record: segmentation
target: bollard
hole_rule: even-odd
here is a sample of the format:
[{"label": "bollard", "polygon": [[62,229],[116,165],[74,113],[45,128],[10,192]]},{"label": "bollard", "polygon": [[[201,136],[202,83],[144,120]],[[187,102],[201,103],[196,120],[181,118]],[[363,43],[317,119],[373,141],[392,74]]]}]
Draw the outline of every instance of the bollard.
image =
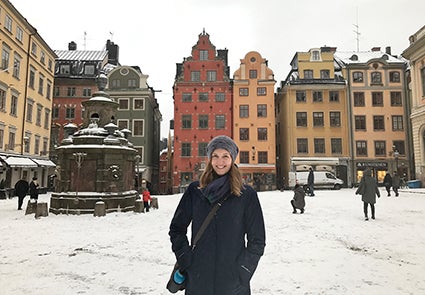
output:
[{"label": "bollard", "polygon": [[35,199],[29,199],[27,205],[25,215],[36,213],[37,205],[37,203]]},{"label": "bollard", "polygon": [[134,212],[140,213],[144,213],[144,205],[143,200],[139,199],[136,199],[135,203]]},{"label": "bollard", "polygon": [[95,204],[94,212],[94,216],[97,217],[105,216],[106,214],[106,207],[104,202],[102,201],[97,201]]},{"label": "bollard", "polygon": [[158,198],[156,197],[152,197],[152,199],[150,205],[151,207],[155,209],[159,209],[158,200]]},{"label": "bollard", "polygon": [[48,207],[46,202],[37,202],[36,205],[35,218],[46,217],[48,216]]}]

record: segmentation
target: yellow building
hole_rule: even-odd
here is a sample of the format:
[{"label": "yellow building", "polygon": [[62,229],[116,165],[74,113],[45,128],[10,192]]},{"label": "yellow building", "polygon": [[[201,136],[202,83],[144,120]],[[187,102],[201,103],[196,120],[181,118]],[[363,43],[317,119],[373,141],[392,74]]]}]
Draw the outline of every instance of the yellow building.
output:
[{"label": "yellow building", "polygon": [[264,190],[271,190],[276,189],[276,153],[275,149],[274,86],[276,82],[272,70],[268,68],[268,62],[258,52],[252,51],[245,55],[241,61],[239,69],[234,72],[233,97],[233,136],[234,140],[239,147],[240,151],[237,163],[242,173],[245,182],[255,187],[257,191]]},{"label": "yellow building", "polygon": [[350,145],[347,99],[346,95],[347,89],[346,82],[342,76],[341,67],[334,59],[335,48],[325,47],[312,49],[307,52],[297,52],[291,62],[291,70],[286,80],[281,82],[276,95],[276,125],[277,133],[278,183],[288,185],[288,172],[305,171],[311,167],[315,170],[332,171],[348,185],[350,177],[349,173]]},{"label": "yellow building", "polygon": [[412,178],[414,177],[422,182],[422,187],[425,183],[425,26],[424,26],[409,38],[410,44],[408,48],[401,54],[410,61],[410,71],[411,83],[409,88],[411,91],[411,95],[412,107],[410,116],[412,124],[412,128],[413,148],[415,168],[414,174]]},{"label": "yellow building", "polygon": [[55,54],[38,33],[9,1],[5,0],[0,2],[0,48],[1,52],[0,79],[0,180],[6,188],[12,188],[19,177],[29,180],[36,175],[41,187],[47,187],[49,169],[55,166],[48,158],[51,117]]}]

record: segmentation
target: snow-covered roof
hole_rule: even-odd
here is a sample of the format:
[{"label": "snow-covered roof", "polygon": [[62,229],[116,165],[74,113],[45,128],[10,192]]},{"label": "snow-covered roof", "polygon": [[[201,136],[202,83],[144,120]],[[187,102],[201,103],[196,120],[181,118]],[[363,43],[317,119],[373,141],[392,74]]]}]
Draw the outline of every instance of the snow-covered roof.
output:
[{"label": "snow-covered roof", "polygon": [[354,51],[348,52],[344,52],[336,51],[334,57],[339,60],[346,64],[360,64],[369,62],[370,60],[383,58],[388,63],[403,63],[406,62],[402,59],[386,53],[381,51],[362,51],[358,52]]},{"label": "snow-covered roof", "polygon": [[49,167],[54,167],[56,166],[55,163],[54,164],[51,160],[45,159],[31,159],[40,166]]},{"label": "snow-covered roof", "polygon": [[107,57],[108,53],[107,51],[99,51],[79,50],[54,50],[58,57],[57,60],[64,60],[73,61],[77,60],[84,61],[101,61],[105,59]]},{"label": "snow-covered roof", "polygon": [[35,162],[28,158],[20,157],[16,157],[10,156],[12,157],[7,157],[4,161],[11,167],[38,167],[38,166]]}]

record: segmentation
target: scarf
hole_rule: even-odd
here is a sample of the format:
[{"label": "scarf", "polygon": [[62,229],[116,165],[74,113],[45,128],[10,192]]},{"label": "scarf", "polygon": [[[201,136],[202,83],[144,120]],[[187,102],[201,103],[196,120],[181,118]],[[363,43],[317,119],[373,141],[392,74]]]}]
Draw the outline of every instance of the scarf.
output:
[{"label": "scarf", "polygon": [[219,200],[221,199],[229,193],[230,193],[230,184],[229,177],[226,173],[226,175],[220,177],[216,179],[206,186],[205,188],[201,189],[201,190],[203,194],[210,203],[210,204],[214,204],[215,203]]}]

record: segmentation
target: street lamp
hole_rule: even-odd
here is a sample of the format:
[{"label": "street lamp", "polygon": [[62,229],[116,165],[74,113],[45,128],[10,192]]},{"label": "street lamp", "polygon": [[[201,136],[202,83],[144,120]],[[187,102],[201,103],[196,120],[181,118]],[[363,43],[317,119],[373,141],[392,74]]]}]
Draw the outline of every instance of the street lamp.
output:
[{"label": "street lamp", "polygon": [[399,155],[400,155],[398,150],[397,150],[395,146],[393,146],[393,153],[395,161],[395,170],[397,173],[398,175],[398,163]]}]

